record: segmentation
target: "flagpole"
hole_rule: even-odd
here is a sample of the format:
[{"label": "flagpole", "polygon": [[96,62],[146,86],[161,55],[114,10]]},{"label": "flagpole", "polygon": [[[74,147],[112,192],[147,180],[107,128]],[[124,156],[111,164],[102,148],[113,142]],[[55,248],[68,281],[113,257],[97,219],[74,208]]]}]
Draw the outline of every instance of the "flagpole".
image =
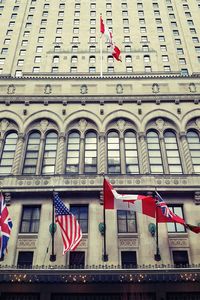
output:
[{"label": "flagpole", "polygon": [[[105,207],[104,203],[105,205],[105,200],[103,195],[103,220],[104,228],[103,243],[103,248],[104,250],[103,254],[103,258],[102,258],[104,262],[107,262],[108,260],[108,256],[106,248],[106,218]],[[104,173],[103,175],[103,179],[105,179]],[[104,189],[104,185],[103,183],[103,187]],[[104,192],[103,190],[103,194],[104,196]]]},{"label": "flagpole", "polygon": [[52,206],[52,222],[51,227],[52,225],[51,229],[52,243],[52,252],[50,256],[50,260],[51,262],[55,262],[56,260],[56,256],[54,252],[54,245],[55,229],[54,216],[55,212],[54,203],[54,196],[55,192],[53,190]]},{"label": "flagpole", "polygon": [[[102,34],[101,32],[100,41],[100,75],[101,79],[103,76],[103,72],[102,57],[102,47],[103,49],[102,40]],[[101,15],[103,14],[100,14],[100,18],[101,20]],[[100,29],[101,31],[101,28]]]},{"label": "flagpole", "polygon": [[[159,240],[158,229],[158,225],[157,218],[158,210],[157,212],[158,208],[156,204],[156,254],[154,256],[155,261],[160,261],[161,259],[159,247]],[[157,191],[155,187],[155,191],[157,195]]]}]

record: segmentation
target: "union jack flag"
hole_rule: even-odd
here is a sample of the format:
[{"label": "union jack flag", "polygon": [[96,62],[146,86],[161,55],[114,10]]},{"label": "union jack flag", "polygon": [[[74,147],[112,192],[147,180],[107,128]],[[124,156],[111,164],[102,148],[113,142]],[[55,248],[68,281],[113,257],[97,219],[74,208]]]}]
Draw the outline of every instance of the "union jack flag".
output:
[{"label": "union jack flag", "polygon": [[156,192],[157,197],[156,198],[157,201],[156,202],[157,207],[160,207],[162,213],[165,217],[169,218],[173,218],[175,215],[169,208],[165,202],[160,195]]},{"label": "union jack flag", "polygon": [[0,259],[3,260],[7,247],[8,241],[10,237],[11,230],[13,225],[10,217],[9,216],[8,210],[5,203],[4,198],[2,193],[0,193]]},{"label": "union jack flag", "polygon": [[54,202],[55,212],[56,222],[59,224],[63,241],[63,254],[64,254],[68,251],[72,251],[76,249],[80,242],[82,238],[82,232],[79,224],[75,217],[64,204],[57,194],[55,192],[54,197]]}]

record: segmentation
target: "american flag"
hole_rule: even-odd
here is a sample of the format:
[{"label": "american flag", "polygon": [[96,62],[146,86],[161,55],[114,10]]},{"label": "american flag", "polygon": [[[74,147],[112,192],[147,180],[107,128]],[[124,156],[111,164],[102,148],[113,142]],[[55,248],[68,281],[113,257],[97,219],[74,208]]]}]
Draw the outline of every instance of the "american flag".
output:
[{"label": "american flag", "polygon": [[55,192],[54,197],[54,202],[55,212],[56,222],[60,225],[61,233],[63,241],[63,254],[64,254],[68,251],[72,251],[76,249],[80,242],[82,238],[82,232],[79,224],[75,217],[64,204],[57,194]]},{"label": "american flag", "polygon": [[2,193],[0,193],[0,259],[3,259],[7,248],[8,241],[10,237],[11,230],[13,225],[10,217],[9,216],[8,210],[5,203],[4,198]]}]

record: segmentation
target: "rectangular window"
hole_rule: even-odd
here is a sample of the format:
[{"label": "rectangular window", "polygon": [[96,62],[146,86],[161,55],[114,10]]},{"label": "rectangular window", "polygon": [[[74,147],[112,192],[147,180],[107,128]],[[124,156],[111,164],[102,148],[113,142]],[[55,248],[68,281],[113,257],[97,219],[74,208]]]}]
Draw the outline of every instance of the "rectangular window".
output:
[{"label": "rectangular window", "polygon": [[136,213],[133,211],[117,210],[117,217],[118,229],[118,233],[135,233],[137,232],[136,217]]},{"label": "rectangular window", "polygon": [[[175,232],[184,233],[186,231],[184,226],[178,223],[174,223],[168,222],[167,225],[168,230],[169,234],[171,232]],[[183,207],[180,205],[176,205],[170,206],[169,204],[168,206],[172,212],[179,216],[179,217],[183,218]]]},{"label": "rectangular window", "polygon": [[187,251],[182,251],[178,250],[180,251],[172,251],[173,258],[173,262],[176,268],[187,267],[189,266],[189,262],[188,253]]},{"label": "rectangular window", "polygon": [[136,252],[134,251],[121,251],[121,265],[123,269],[131,268],[135,268],[137,267],[137,263]]},{"label": "rectangular window", "polygon": [[70,205],[70,210],[73,215],[75,215],[75,216],[77,220],[78,221],[83,233],[88,233],[88,205]]},{"label": "rectangular window", "polygon": [[17,267],[20,268],[32,268],[33,260],[33,251],[19,251],[18,256]]},{"label": "rectangular window", "polygon": [[85,252],[83,251],[76,251],[74,252],[70,252],[69,257],[69,268],[74,269],[83,269],[85,265]]},{"label": "rectangular window", "polygon": [[26,205],[28,206],[23,206],[22,213],[21,223],[20,228],[20,233],[38,233],[39,229],[40,215],[41,207],[39,206],[30,206]]}]

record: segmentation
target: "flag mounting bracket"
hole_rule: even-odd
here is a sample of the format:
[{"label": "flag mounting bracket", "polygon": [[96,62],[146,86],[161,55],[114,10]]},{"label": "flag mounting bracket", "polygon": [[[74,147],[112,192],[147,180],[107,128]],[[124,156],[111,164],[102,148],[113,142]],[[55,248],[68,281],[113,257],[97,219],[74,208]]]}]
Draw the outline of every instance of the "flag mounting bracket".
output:
[{"label": "flag mounting bracket", "polygon": [[49,259],[50,259],[51,262],[55,262],[56,260],[56,255],[55,254],[51,254]]}]

